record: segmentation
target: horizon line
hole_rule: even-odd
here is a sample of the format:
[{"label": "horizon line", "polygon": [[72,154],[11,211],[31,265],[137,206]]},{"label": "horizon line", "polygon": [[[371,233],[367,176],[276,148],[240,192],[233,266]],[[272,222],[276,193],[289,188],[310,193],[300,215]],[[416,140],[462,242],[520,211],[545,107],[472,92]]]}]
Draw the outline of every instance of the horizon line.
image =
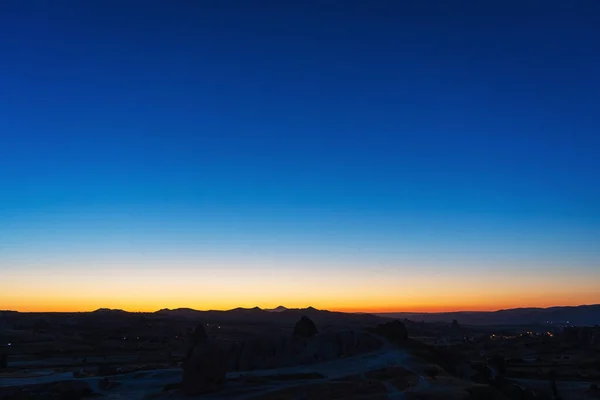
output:
[{"label": "horizon line", "polygon": [[258,306],[252,307],[238,307],[230,309],[197,309],[189,307],[163,308],[152,311],[129,310],[118,308],[105,308],[101,307],[93,310],[67,311],[36,311],[0,310],[0,312],[35,313],[90,313],[102,310],[111,311],[120,311],[130,313],[143,313],[147,314],[156,313],[162,311],[172,311],[185,309],[198,312],[228,312],[242,309],[247,310],[257,309],[263,311],[268,311],[283,307],[287,310],[306,310],[311,308],[318,311],[341,312],[339,313],[360,314],[386,315],[395,314],[437,314],[460,313],[490,313],[507,310],[530,309],[572,308],[594,306],[600,306],[600,304],[581,304],[577,305],[555,305],[544,307],[530,307],[526,306],[510,308],[504,308],[488,310],[465,310],[429,311],[353,311],[318,308],[311,306],[296,308],[289,308],[282,305],[270,308],[269,307],[263,308]]}]

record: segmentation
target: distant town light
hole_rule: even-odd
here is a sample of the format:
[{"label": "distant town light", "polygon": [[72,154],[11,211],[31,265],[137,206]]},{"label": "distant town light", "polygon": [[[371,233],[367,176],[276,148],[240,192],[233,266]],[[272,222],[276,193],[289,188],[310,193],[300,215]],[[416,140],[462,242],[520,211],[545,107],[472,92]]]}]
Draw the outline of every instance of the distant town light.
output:
[{"label": "distant town light", "polygon": [[13,344],[11,343],[6,344],[9,346],[10,346]]}]

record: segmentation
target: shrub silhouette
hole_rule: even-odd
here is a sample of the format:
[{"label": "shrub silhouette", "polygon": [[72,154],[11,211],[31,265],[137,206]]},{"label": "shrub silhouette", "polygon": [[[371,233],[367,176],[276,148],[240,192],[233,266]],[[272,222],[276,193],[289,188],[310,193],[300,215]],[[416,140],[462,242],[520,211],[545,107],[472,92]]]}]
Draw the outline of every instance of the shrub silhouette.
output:
[{"label": "shrub silhouette", "polygon": [[312,320],[306,316],[302,316],[300,320],[296,323],[293,334],[295,336],[307,338],[312,337],[318,333],[316,326]]}]

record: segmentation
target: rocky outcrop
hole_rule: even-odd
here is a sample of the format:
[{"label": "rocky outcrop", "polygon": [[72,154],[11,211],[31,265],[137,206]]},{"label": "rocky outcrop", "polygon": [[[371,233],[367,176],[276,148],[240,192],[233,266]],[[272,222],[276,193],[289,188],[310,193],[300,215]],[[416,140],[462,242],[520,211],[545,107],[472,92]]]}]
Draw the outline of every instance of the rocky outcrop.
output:
[{"label": "rocky outcrop", "polygon": [[321,333],[309,338],[304,338],[296,336],[278,335],[253,339],[230,345],[226,352],[229,370],[236,371],[246,371],[284,367],[302,364],[308,364],[348,357],[363,353],[375,351],[382,347],[383,342],[371,333],[362,331],[341,331]]},{"label": "rocky outcrop", "polygon": [[315,336],[318,332],[315,323],[309,318],[303,315],[300,320],[296,324],[293,332],[294,336],[305,338],[309,338]]},{"label": "rocky outcrop", "polygon": [[398,343],[408,340],[408,333],[404,324],[400,320],[396,320],[388,323],[378,325],[375,332],[383,336],[392,342]]},{"label": "rocky outcrop", "polygon": [[456,319],[454,319],[451,324],[449,330],[451,334],[456,335],[463,335],[463,329],[462,327]]},{"label": "rocky outcrop", "polygon": [[199,324],[192,336],[191,342],[186,357],[183,362],[182,366],[183,370],[183,377],[180,388],[183,393],[187,395],[197,395],[211,392],[216,390],[224,383],[227,370],[227,359],[225,354],[216,341],[209,339],[204,329],[203,324]]}]

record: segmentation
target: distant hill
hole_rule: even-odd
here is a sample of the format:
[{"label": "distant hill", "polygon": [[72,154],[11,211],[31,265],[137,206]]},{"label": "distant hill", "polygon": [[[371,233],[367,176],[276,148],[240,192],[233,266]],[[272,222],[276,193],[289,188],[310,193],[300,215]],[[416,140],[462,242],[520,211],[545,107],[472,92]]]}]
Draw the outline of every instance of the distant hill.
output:
[{"label": "distant hill", "polygon": [[272,312],[282,312],[288,310],[286,307],[280,305],[280,306],[277,307],[273,309],[265,309],[265,311]]},{"label": "distant hill", "polygon": [[92,312],[95,313],[124,313],[127,312],[121,309],[120,309],[100,308]]},{"label": "distant hill", "polygon": [[258,307],[250,308],[238,308],[226,311],[218,311],[214,310],[202,311],[187,308],[173,309],[163,309],[156,312],[155,314],[173,316],[189,319],[196,319],[205,321],[220,322],[267,323],[272,322],[288,324],[294,324],[303,316],[307,316],[319,325],[355,324],[360,325],[370,325],[383,322],[389,318],[369,314],[361,314],[337,312],[333,312],[325,310],[321,310],[311,307],[300,309],[290,309],[280,306],[275,309],[269,310],[263,310]]},{"label": "distant hill", "polygon": [[[74,313],[61,313],[75,315],[82,318],[92,318],[98,321],[123,321],[145,315],[172,318],[203,321],[214,323],[224,322],[250,324],[276,324],[293,325],[303,316],[309,316],[318,326],[337,325],[374,325],[394,319],[407,319],[418,322],[450,322],[455,320],[464,325],[525,325],[534,323],[545,324],[568,324],[578,326],[591,326],[600,324],[600,304],[594,305],[541,308],[520,308],[501,310],[490,312],[461,311],[457,312],[431,313],[407,312],[368,314],[369,313],[349,313],[320,310],[313,307],[294,309],[279,306],[273,309],[249,308],[237,308],[225,311],[214,310],[202,311],[189,308],[170,309],[166,308],[152,313],[137,312],[133,313],[118,309],[101,308],[92,312]],[[20,313],[12,311],[0,311],[0,316],[3,320],[25,314],[44,316],[48,314],[62,314],[60,313]]]},{"label": "distant hill", "polygon": [[435,313],[408,313],[404,312],[396,313],[379,313],[375,315],[391,318],[406,318],[414,321],[437,322],[450,322],[456,319],[460,324],[471,325],[516,325],[536,323],[545,324],[560,324],[567,323],[578,326],[589,326],[600,324],[600,304],[596,305],[567,306],[543,308],[520,308],[501,310],[490,312],[474,312],[470,311]]}]

